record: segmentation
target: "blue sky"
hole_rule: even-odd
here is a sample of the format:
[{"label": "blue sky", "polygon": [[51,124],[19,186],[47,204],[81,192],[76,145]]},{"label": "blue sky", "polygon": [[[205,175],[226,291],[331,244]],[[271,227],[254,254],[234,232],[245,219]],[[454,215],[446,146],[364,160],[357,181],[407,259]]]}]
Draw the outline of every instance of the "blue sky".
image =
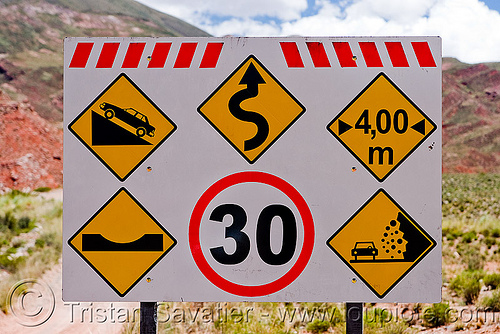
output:
[{"label": "blue sky", "polygon": [[489,8],[500,12],[500,1],[498,0],[483,0],[483,1]]},{"label": "blue sky", "polygon": [[253,0],[249,1],[235,0],[136,0],[158,10],[180,18],[216,36],[288,36],[292,35],[311,36],[353,36],[426,35],[441,36],[443,40],[443,55],[457,58],[466,63],[491,62],[500,62],[500,0]]}]

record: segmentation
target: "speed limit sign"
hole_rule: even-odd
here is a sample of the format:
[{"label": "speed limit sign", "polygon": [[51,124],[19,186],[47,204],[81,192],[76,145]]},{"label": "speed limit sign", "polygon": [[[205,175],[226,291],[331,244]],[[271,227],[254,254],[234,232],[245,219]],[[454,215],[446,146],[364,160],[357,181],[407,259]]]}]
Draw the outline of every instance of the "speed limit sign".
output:
[{"label": "speed limit sign", "polygon": [[[311,256],[314,244],[314,222],[307,204],[298,191],[285,181],[273,175],[261,172],[242,172],[225,177],[211,186],[198,201],[192,214],[189,231],[191,252],[198,267],[211,282],[223,290],[236,295],[253,297],[271,294],[283,289],[299,276],[306,266]],[[255,272],[251,277],[241,277],[233,272]],[[241,194],[258,193],[260,198]],[[238,204],[233,203],[238,197]],[[229,219],[230,225],[224,224]]]},{"label": "speed limit sign", "polygon": [[439,302],[441,283],[440,223],[441,213],[441,40],[437,37],[410,37],[138,38],[66,38],[65,43],[64,81],[65,159],[64,164],[63,299],[70,301],[294,301]]}]

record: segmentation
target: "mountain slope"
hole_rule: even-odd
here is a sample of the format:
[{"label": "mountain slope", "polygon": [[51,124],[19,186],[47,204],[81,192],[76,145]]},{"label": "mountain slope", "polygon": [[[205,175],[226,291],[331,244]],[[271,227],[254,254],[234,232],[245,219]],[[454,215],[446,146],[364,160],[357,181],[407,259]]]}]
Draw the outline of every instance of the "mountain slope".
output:
[{"label": "mountain slope", "polygon": [[144,5],[132,0],[110,0],[106,1],[100,0],[47,0],[47,2],[62,6],[77,12],[107,15],[121,15],[131,17],[140,21],[153,23],[166,30],[162,36],[166,35],[170,32],[174,36],[193,36],[197,37],[210,36],[207,33],[179,19],[164,13],[162,13]]},{"label": "mountain slope", "polygon": [[63,41],[66,36],[200,36],[208,36],[208,34],[178,19],[151,9],[132,0],[0,0],[0,82],[0,193],[7,188],[22,189],[33,189],[46,186],[54,188],[62,185],[62,131],[59,124],[62,119],[63,97],[62,85],[63,69]]},{"label": "mountain slope", "polygon": [[443,63],[443,168],[445,172],[491,172],[500,173],[500,75],[498,63],[469,65],[450,58],[444,58]]},{"label": "mountain slope", "polygon": [[62,121],[62,46],[64,37],[73,36],[209,36],[207,33],[174,17],[159,12],[132,0],[0,0],[0,73],[0,85],[12,97],[20,101],[28,99],[41,116],[52,121]]}]

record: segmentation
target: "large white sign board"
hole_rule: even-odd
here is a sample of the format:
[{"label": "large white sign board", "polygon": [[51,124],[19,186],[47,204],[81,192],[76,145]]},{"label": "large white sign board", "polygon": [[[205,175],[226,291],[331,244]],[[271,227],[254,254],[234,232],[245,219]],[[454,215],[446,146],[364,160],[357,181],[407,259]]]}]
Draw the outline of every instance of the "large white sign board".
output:
[{"label": "large white sign board", "polygon": [[441,297],[441,40],[437,37],[230,38],[66,38],[64,50],[64,198],[63,299],[69,301],[292,301],[437,302]]}]

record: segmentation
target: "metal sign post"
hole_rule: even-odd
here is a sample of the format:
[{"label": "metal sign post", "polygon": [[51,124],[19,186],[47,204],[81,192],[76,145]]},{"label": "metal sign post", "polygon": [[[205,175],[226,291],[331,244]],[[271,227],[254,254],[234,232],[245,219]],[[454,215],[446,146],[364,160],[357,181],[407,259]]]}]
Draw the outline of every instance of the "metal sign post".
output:
[{"label": "metal sign post", "polygon": [[346,305],[346,334],[363,334],[363,303],[359,303],[348,302]]},{"label": "metal sign post", "polygon": [[158,334],[157,321],[157,308],[158,306],[156,302],[140,302],[140,334]]}]

